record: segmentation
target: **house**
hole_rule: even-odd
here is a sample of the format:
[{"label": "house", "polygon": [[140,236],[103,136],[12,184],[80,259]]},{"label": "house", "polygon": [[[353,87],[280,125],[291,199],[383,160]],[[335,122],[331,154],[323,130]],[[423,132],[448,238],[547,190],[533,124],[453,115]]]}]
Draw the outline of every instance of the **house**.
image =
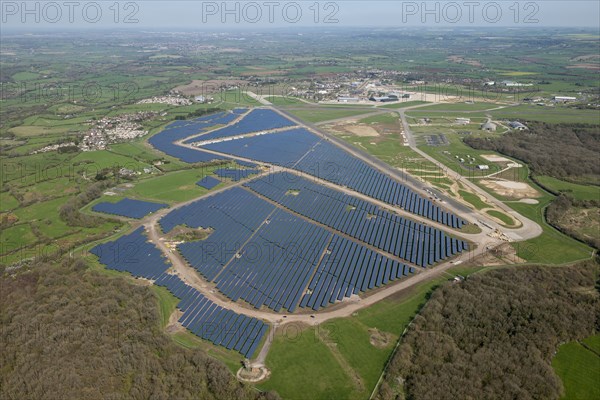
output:
[{"label": "house", "polygon": [[488,121],[481,125],[481,130],[490,132],[492,131],[496,131],[497,127],[496,124],[495,124],[488,120]]},{"label": "house", "polygon": [[511,129],[516,130],[522,131],[528,129],[528,127],[518,121],[511,121],[507,124],[509,125]]}]

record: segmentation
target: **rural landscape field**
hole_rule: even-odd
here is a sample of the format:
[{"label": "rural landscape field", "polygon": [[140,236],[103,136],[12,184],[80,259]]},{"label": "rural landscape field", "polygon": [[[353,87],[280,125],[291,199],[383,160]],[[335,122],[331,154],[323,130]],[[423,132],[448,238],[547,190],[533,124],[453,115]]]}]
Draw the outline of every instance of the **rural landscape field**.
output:
[{"label": "rural landscape field", "polygon": [[[441,24],[417,3],[342,2],[271,4],[274,21],[253,21],[252,12],[267,13],[263,3],[173,2],[172,7],[156,2],[77,3],[86,13],[70,8],[75,22],[53,20],[69,11],[57,2],[2,2],[0,66],[0,399],[407,399],[600,399],[600,20],[597,3],[576,1],[571,11],[566,4],[503,3],[506,22],[448,23],[448,2],[439,2]],[[296,8],[297,22],[287,14],[278,22],[278,8]],[[575,10],[591,16],[562,24]],[[91,27],[89,9],[95,7],[99,23]],[[532,18],[539,11],[538,24],[515,24]]]}]

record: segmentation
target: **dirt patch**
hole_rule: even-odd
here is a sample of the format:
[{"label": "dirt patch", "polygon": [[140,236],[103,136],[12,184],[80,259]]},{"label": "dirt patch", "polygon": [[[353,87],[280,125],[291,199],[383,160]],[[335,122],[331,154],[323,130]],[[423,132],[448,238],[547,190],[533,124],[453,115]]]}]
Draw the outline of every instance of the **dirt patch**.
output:
[{"label": "dirt patch", "polygon": [[190,84],[177,86],[172,90],[176,90],[184,95],[188,96],[195,95],[204,95],[218,93],[232,86],[241,85],[246,83],[242,80],[233,80],[193,80]]},{"label": "dirt patch", "polygon": [[174,333],[185,332],[186,330],[179,322],[180,317],[184,314],[183,313],[182,311],[178,309],[174,309],[176,310],[170,315],[168,323],[165,329],[167,333],[174,334]]},{"label": "dirt patch", "polygon": [[382,332],[377,329],[369,329],[370,338],[370,342],[374,347],[379,348],[385,348],[389,346],[392,341],[392,338],[390,334]]},{"label": "dirt patch", "polygon": [[519,202],[527,204],[538,204],[539,202],[539,201],[535,199],[523,198],[524,199],[520,199]]},{"label": "dirt patch", "polygon": [[505,157],[492,154],[488,154],[490,155],[481,155],[481,157],[487,160],[487,161],[500,163],[505,162],[511,162],[511,160]]},{"label": "dirt patch", "polygon": [[483,254],[473,260],[474,263],[479,266],[491,266],[511,264],[517,264],[526,262],[527,261],[517,256],[515,248],[510,243],[504,243],[500,245],[486,250]]},{"label": "dirt patch", "polygon": [[492,190],[497,194],[505,197],[521,199],[524,198],[535,198],[540,196],[539,192],[528,184],[523,182],[508,181],[502,180],[489,180],[485,179],[478,181],[483,185]]},{"label": "dirt patch", "polygon": [[238,379],[245,382],[249,382],[254,383],[262,381],[268,379],[271,374],[270,370],[265,367],[252,367],[248,369],[242,368],[238,371],[236,375]]},{"label": "dirt patch", "polygon": [[345,130],[357,136],[364,137],[375,137],[379,136],[379,133],[373,127],[361,124],[360,125],[348,126],[345,127]]}]

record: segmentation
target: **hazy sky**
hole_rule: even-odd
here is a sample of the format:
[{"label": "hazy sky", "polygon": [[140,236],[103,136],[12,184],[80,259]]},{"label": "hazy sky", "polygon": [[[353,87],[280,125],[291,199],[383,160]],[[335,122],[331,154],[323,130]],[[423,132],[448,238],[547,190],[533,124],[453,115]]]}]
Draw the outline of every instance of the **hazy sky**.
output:
[{"label": "hazy sky", "polygon": [[49,1],[5,1],[0,1],[1,21],[4,28],[44,29],[85,28],[139,28],[170,29],[174,28],[219,29],[228,30],[250,28],[289,27],[407,27],[412,26],[439,27],[492,27],[499,26],[522,27],[552,26],[591,27],[598,29],[600,25],[600,1],[566,1],[552,0],[530,1],[501,0],[491,1],[383,1],[351,0],[325,1],[306,0],[286,1],[170,1],[144,0],[119,2],[116,8],[114,0],[78,1],[67,0]]}]

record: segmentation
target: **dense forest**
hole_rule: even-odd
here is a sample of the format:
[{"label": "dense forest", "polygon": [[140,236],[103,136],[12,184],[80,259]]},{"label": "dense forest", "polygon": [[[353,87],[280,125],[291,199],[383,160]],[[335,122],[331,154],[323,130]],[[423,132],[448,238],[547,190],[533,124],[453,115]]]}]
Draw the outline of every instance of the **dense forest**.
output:
[{"label": "dense forest", "polygon": [[562,384],[551,367],[551,360],[560,343],[589,336],[600,330],[600,304],[598,274],[599,266],[596,261],[587,261],[574,266],[562,267],[529,266],[500,269],[473,275],[461,283],[449,283],[436,290],[420,314],[415,318],[386,371],[385,379],[378,392],[378,399],[558,399],[562,391]]},{"label": "dense forest", "polygon": [[61,263],[49,263],[39,262],[29,270],[12,273],[0,273],[0,399],[192,399],[277,399],[274,393],[261,394],[237,381],[223,364],[199,351],[186,350],[175,345],[160,327],[157,300],[148,287],[136,285],[120,277],[113,278],[88,269],[84,260],[68,260]]},{"label": "dense forest", "polygon": [[540,175],[546,175],[562,179],[595,184],[600,183],[600,164],[597,159],[600,152],[600,126],[585,124],[549,124],[541,122],[528,122],[529,131],[514,131],[496,138],[484,138],[468,137],[463,140],[472,148],[497,151],[528,163],[534,173]]}]

